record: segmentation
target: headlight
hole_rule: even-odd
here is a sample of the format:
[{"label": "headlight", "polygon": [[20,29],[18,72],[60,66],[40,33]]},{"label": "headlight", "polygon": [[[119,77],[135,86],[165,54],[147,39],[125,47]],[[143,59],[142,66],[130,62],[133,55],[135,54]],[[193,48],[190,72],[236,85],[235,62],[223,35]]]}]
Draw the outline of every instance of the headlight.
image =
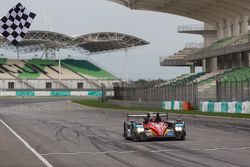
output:
[{"label": "headlight", "polygon": [[175,127],[175,130],[178,131],[182,131],[183,128],[181,127]]},{"label": "headlight", "polygon": [[144,132],[144,128],[137,128],[137,132],[139,133]]}]

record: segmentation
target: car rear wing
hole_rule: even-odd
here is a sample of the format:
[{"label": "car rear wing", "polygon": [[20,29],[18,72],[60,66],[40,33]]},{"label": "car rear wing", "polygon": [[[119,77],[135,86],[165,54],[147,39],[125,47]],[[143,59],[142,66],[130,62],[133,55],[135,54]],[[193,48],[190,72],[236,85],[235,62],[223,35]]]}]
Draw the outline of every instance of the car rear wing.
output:
[{"label": "car rear wing", "polygon": [[[147,114],[131,114],[127,113],[127,122],[129,122],[129,119],[132,118],[143,118],[147,117]],[[166,117],[166,120],[168,120],[168,112],[164,112],[166,113],[159,113],[159,116],[162,117]],[[153,112],[149,112],[149,113],[151,117],[154,117],[158,114],[154,112]]]}]

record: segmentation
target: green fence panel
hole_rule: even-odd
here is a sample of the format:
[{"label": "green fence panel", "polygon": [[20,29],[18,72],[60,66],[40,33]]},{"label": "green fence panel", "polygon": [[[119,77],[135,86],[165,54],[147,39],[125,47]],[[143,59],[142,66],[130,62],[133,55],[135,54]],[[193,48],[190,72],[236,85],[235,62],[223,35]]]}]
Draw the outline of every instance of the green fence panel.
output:
[{"label": "green fence panel", "polygon": [[35,96],[35,92],[33,91],[16,91],[16,96]]},{"label": "green fence panel", "polygon": [[171,103],[171,110],[174,110],[174,107],[175,101],[172,100]]},{"label": "green fence panel", "polygon": [[214,112],[214,102],[208,102],[208,112]]},{"label": "green fence panel", "polygon": [[51,91],[51,96],[71,96],[71,92],[69,91]]},{"label": "green fence panel", "polygon": [[242,103],[243,102],[237,102],[235,106],[236,108],[236,113],[241,114],[243,110]]},{"label": "green fence panel", "polygon": [[88,94],[88,96],[94,96],[98,97],[102,96],[102,91],[89,91]]},{"label": "green fence panel", "polygon": [[228,113],[228,109],[229,105],[228,107],[228,102],[222,102],[221,105],[221,112],[226,113]]}]

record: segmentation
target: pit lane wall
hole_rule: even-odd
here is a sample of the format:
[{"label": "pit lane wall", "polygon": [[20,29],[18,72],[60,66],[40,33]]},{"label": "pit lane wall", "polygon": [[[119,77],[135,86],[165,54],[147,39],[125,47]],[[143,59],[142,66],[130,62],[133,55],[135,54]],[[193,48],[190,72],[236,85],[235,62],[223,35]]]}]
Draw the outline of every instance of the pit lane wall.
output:
[{"label": "pit lane wall", "polygon": [[204,102],[200,102],[200,111],[205,112],[210,112],[227,113],[231,113],[246,114],[250,114],[250,103],[249,101],[243,102],[216,102],[202,101]]},{"label": "pit lane wall", "polygon": [[[56,97],[57,96],[86,96],[101,97],[102,95],[102,91],[0,91],[0,96],[25,96],[23,97],[30,96],[28,97],[35,96],[44,96],[42,97],[52,96]],[[113,94],[113,92],[107,92],[107,96],[109,96]]]},{"label": "pit lane wall", "polygon": [[190,103],[189,102],[181,101],[166,101],[162,103],[162,109],[170,110],[174,110],[178,111],[182,110],[183,111],[187,111],[192,110],[192,107]]}]

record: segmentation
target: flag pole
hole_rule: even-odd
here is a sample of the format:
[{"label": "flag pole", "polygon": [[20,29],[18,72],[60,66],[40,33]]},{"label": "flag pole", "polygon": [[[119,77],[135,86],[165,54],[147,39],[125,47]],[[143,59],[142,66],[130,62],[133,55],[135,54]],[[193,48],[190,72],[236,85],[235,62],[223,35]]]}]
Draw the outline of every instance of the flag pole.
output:
[{"label": "flag pole", "polygon": [[20,59],[19,55],[19,51],[18,46],[16,46],[17,58],[18,59]]},{"label": "flag pole", "polygon": [[127,84],[128,82],[128,50],[126,47],[125,52],[125,80]]}]

